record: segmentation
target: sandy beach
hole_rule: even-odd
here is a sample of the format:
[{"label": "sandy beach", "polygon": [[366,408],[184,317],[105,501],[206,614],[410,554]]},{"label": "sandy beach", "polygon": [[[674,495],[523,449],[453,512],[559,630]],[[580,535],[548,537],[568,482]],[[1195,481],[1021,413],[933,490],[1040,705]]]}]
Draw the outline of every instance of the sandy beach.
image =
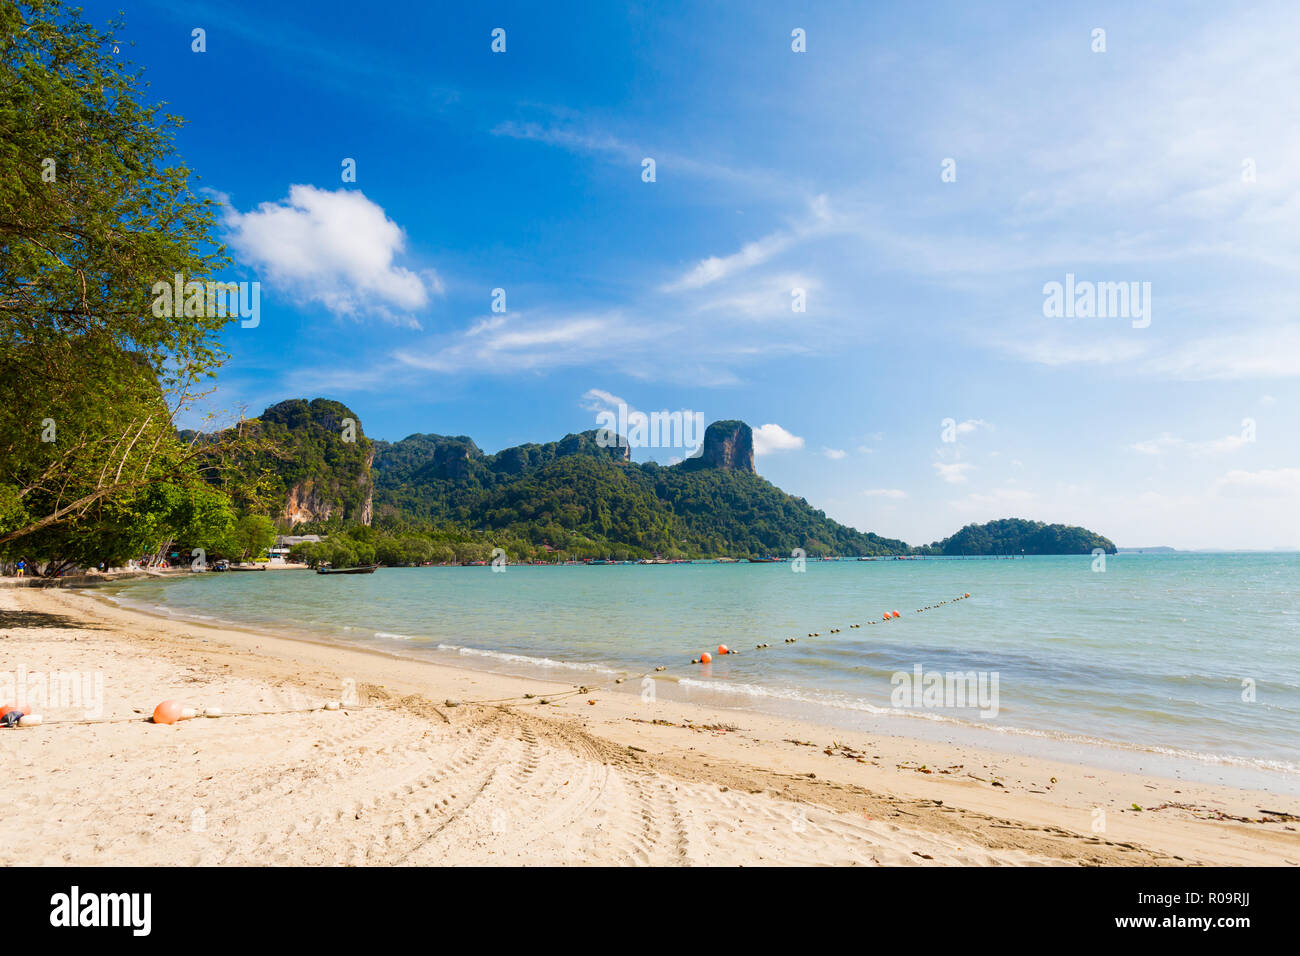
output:
[{"label": "sandy beach", "polygon": [[[346,647],[157,618],[111,605],[87,592],[29,588],[0,588],[0,668],[10,681],[71,672],[85,689],[102,687],[102,704],[49,702],[40,727],[0,730],[0,760],[6,768],[7,811],[0,819],[0,865],[804,865],[1300,865],[1300,799],[1271,793],[1192,783],[891,736],[850,734],[779,718],[615,692],[501,676]],[[169,698],[225,714],[163,726],[145,721],[156,703]]]}]

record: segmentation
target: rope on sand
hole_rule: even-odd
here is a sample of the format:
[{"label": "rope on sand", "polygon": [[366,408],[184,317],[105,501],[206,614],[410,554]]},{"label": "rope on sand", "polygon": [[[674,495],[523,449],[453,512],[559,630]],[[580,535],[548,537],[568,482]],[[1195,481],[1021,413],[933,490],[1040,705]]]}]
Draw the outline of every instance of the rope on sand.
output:
[{"label": "rope on sand", "polygon": [[[216,719],[236,717],[276,716],[290,714],[301,714],[344,709],[339,706],[332,707],[328,704],[321,706],[273,711],[227,711],[211,708],[194,714],[192,718],[187,717],[178,719]],[[124,717],[52,720],[40,722],[39,726],[81,726],[105,724],[136,723],[159,723],[150,716],[139,716],[144,713],[138,710],[136,716]]]}]

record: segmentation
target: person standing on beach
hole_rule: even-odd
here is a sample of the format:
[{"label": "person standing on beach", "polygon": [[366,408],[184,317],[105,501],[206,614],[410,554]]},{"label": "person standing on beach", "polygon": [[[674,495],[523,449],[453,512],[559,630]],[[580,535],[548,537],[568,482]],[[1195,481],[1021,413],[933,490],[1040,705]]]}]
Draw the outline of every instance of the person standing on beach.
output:
[{"label": "person standing on beach", "polygon": [[19,578],[24,577],[26,565],[25,560],[20,558],[17,563],[16,568],[16,573]]}]

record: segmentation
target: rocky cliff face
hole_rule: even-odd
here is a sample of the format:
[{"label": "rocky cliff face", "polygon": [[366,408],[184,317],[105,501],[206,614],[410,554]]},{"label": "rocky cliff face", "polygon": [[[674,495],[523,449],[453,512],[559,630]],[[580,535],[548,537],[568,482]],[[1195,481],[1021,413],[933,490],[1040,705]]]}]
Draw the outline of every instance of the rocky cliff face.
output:
[{"label": "rocky cliff face", "polygon": [[689,470],[712,468],[755,473],[752,430],[745,422],[736,420],[713,422],[707,427],[699,453],[683,462],[680,467]]},{"label": "rocky cliff face", "polygon": [[292,524],[322,520],[337,516],[369,524],[373,513],[372,465],[375,457],[374,443],[364,435],[358,415],[340,403],[320,398],[309,401],[295,399],[279,403],[268,408],[252,423],[278,450],[265,456],[264,468],[278,478],[283,496],[279,516]]},{"label": "rocky cliff face", "polygon": [[281,516],[294,524],[311,521],[328,519],[334,510],[334,502],[317,494],[315,490],[315,481],[308,479],[296,484],[289,489],[285,505]]},{"label": "rocky cliff face", "polygon": [[478,452],[478,448],[466,443],[452,440],[438,445],[433,458],[433,476],[447,480],[462,481],[469,476],[471,455]]},{"label": "rocky cliff face", "polygon": [[376,451],[372,443],[368,448],[364,472],[357,479],[357,483],[363,487],[365,495],[360,512],[360,521],[367,526],[371,524],[373,515],[373,508],[374,486],[372,468]]},{"label": "rocky cliff face", "polygon": [[[327,520],[342,505],[339,494],[323,494],[318,490],[316,478],[307,478],[294,483],[289,489],[281,516],[293,524],[319,520]],[[373,517],[373,500],[374,490],[370,472],[375,452],[370,448],[364,463],[364,470],[352,480],[363,497],[355,508],[348,512],[345,505],[345,516],[354,517],[363,524],[370,525]],[[357,497],[349,494],[349,500]]]}]

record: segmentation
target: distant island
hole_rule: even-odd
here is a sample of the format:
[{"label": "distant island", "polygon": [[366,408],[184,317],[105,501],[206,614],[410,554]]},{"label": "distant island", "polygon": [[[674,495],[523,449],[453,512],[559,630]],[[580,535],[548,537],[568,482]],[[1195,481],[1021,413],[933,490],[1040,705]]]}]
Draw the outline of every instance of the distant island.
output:
[{"label": "distant island", "polygon": [[596,430],[570,434],[555,442],[523,444],[488,455],[467,435],[414,434],[394,443],[366,438],[358,415],[339,401],[293,399],[272,406],[243,426],[281,449],[260,459],[270,486],[268,515],[281,531],[329,536],[325,543],[298,545],[300,558],[341,563],[377,560],[386,564],[487,561],[498,546],[514,561],[681,559],[709,557],[788,557],[798,548],[810,557],[928,555],[937,556],[1087,554],[1098,548],[1114,554],[1113,542],[1086,529],[1012,518],[964,527],[949,538],[918,547],[839,524],[801,498],[787,494],[755,473],[751,426],[735,419],[710,424],[698,454],[674,466],[632,462],[627,446],[599,441]]}]

